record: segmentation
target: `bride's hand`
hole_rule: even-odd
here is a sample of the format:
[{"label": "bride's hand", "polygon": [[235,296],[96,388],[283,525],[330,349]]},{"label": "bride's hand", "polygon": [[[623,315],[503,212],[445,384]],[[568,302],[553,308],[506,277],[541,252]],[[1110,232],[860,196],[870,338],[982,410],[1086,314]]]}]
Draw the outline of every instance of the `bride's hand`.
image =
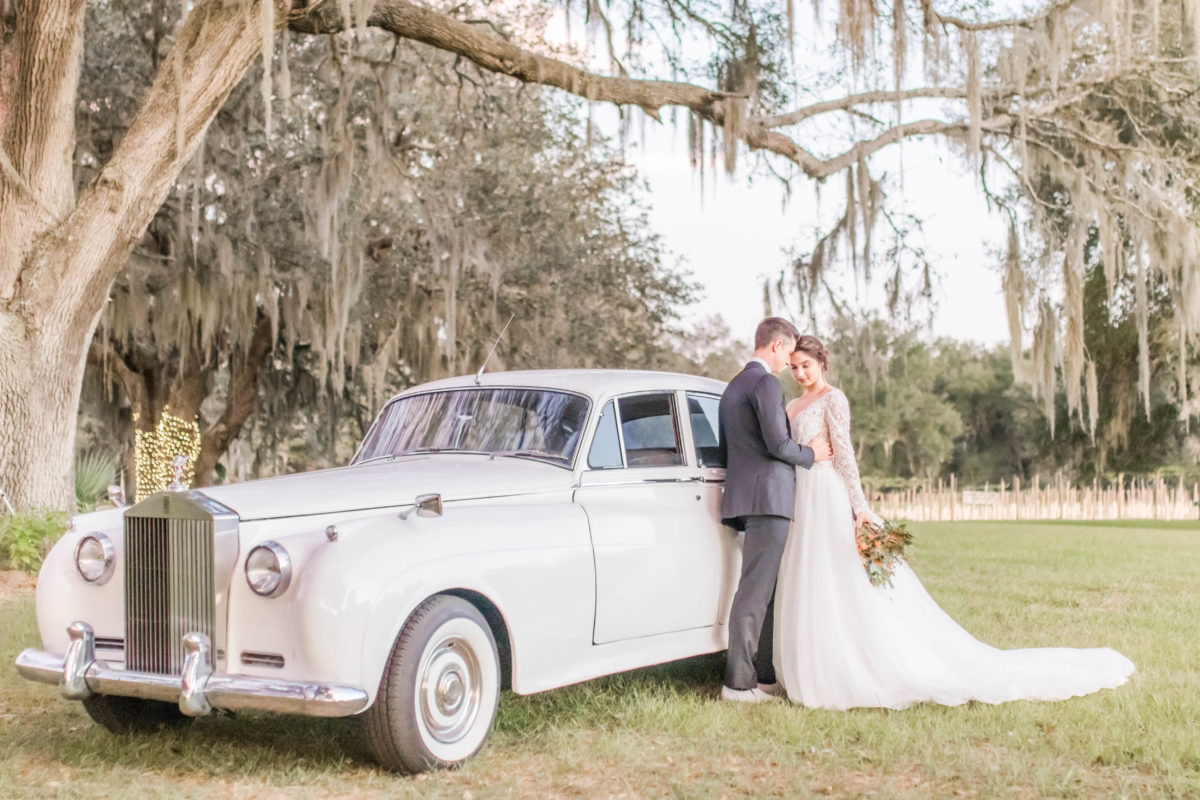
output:
[{"label": "bride's hand", "polygon": [[864,524],[872,521],[872,513],[868,510],[864,510],[857,513],[854,518],[855,522],[855,527],[856,533],[860,530]]}]

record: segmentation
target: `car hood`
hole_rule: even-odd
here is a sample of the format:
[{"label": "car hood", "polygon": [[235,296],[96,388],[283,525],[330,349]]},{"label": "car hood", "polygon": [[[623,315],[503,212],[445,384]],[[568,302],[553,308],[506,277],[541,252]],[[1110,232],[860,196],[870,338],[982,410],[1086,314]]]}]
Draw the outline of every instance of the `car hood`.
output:
[{"label": "car hood", "polygon": [[573,473],[567,469],[525,458],[511,457],[490,458],[480,455],[439,454],[405,458],[205,488],[200,491],[236,512],[242,521],[333,513],[410,505],[418,494],[440,493],[444,502],[569,489],[573,481]]}]

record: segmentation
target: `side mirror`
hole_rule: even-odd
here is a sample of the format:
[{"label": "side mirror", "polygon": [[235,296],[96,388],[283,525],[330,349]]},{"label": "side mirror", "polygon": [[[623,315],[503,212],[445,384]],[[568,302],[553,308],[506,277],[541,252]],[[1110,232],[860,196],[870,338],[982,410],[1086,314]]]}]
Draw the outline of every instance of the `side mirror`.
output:
[{"label": "side mirror", "polygon": [[399,514],[400,519],[407,519],[410,514],[415,511],[418,516],[423,517],[440,517],[443,513],[443,502],[440,494],[435,493],[418,495],[415,500],[414,505]]},{"label": "side mirror", "polygon": [[418,516],[425,517],[440,517],[443,513],[443,504],[441,495],[437,493],[420,495],[416,499],[415,507]]}]

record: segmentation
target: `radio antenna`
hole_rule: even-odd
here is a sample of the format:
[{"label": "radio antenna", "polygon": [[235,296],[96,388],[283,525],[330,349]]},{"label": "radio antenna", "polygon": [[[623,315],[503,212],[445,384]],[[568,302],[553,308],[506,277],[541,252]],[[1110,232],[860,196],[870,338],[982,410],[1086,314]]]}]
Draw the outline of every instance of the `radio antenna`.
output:
[{"label": "radio antenna", "polygon": [[475,376],[475,385],[480,385],[480,378],[484,371],[487,364],[510,324],[515,316],[514,312],[503,328],[489,351],[487,356]]}]

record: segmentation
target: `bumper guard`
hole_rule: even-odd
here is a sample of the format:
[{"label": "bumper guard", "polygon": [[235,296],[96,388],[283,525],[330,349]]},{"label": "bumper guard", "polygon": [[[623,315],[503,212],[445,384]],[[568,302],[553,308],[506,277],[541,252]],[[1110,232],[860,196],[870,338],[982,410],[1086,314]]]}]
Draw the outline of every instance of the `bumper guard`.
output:
[{"label": "bumper guard", "polygon": [[366,692],[354,686],[276,680],[214,672],[211,645],[206,635],[192,632],[184,637],[185,659],[182,676],[114,669],[95,657],[94,632],[89,624],[76,621],[68,627],[70,643],[63,658],[35,649],[25,649],[16,659],[18,673],[30,680],[58,686],[67,699],[82,700],[93,694],[115,695],[178,703],[181,712],[189,716],[203,716],[215,708],[234,710],[256,710],[321,717],[350,716],[364,709],[368,700]]}]

